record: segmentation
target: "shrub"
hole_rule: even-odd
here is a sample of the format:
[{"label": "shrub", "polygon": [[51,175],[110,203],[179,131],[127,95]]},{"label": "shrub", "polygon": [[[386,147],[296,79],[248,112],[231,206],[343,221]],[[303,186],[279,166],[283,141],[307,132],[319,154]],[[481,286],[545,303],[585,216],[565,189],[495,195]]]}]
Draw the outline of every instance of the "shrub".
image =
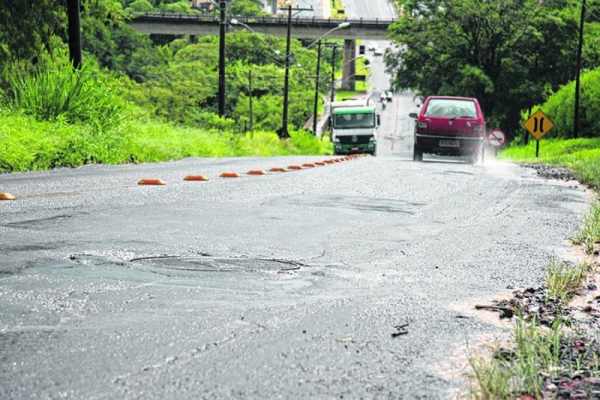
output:
[{"label": "shrub", "polygon": [[65,55],[42,63],[32,71],[27,70],[16,64],[9,69],[8,80],[8,106],[15,111],[32,116],[38,120],[53,121],[61,119],[71,123],[85,123],[101,130],[117,125],[124,116],[125,103],[118,94],[109,74],[100,71],[97,65],[89,61],[84,64],[81,70],[74,70]]},{"label": "shrub", "polygon": [[[600,136],[600,121],[597,117],[600,112],[600,69],[595,69],[582,74],[581,81],[581,86],[580,115],[581,119],[580,126],[580,136],[595,137]],[[571,82],[563,87],[548,98],[544,104],[535,107],[535,109],[541,108],[555,123],[555,128],[549,135],[556,137],[572,137],[573,130],[574,112],[575,83]]]}]

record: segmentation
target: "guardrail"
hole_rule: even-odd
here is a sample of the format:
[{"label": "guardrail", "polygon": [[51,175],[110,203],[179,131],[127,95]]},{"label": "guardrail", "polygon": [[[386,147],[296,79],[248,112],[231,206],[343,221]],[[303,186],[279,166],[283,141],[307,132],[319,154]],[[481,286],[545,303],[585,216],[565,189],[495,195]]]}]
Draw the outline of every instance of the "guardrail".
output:
[{"label": "guardrail", "polygon": [[[397,20],[391,19],[326,19],[313,17],[309,18],[303,17],[292,18],[292,25],[317,26],[336,26],[342,22],[348,22],[354,27],[386,28]],[[154,12],[150,13],[137,13],[133,15],[132,21],[148,22],[155,21],[179,23],[206,23],[208,24],[219,23],[219,19],[217,16],[203,15],[192,15],[175,13],[159,12]],[[287,17],[283,16],[258,16],[254,17],[240,16],[231,16],[241,22],[248,25],[287,25]]]}]

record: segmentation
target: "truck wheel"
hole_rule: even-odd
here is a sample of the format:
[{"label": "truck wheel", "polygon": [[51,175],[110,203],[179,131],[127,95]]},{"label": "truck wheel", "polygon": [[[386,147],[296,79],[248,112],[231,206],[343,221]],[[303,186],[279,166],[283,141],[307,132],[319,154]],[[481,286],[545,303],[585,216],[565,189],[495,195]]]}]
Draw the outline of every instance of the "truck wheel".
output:
[{"label": "truck wheel", "polygon": [[423,154],[422,150],[421,150],[415,146],[414,148],[413,155],[413,160],[415,161],[419,161],[419,162],[423,160]]}]

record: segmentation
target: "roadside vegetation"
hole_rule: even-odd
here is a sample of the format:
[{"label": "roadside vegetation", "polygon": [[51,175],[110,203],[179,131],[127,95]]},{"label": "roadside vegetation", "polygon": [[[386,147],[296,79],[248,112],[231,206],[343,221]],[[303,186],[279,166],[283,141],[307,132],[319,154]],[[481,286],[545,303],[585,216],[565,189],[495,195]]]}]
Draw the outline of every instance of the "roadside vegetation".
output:
[{"label": "roadside vegetation", "polygon": [[[126,24],[130,14],[145,11],[185,12],[191,3],[187,1],[82,0],[82,39],[84,47],[84,66],[77,72],[69,64],[65,33],[66,12],[63,2],[56,0],[43,0],[33,8],[21,3],[0,9],[0,24],[8,29],[0,30],[0,172],[20,171],[97,163],[114,163],[170,160],[190,156],[222,156],[312,154],[331,153],[331,145],[327,139],[320,140],[301,130],[313,111],[314,85],[305,84],[314,80],[316,49],[306,49],[298,39],[292,42],[293,62],[290,77],[290,138],[279,139],[275,132],[281,125],[284,39],[242,31],[227,35],[227,80],[226,117],[217,116],[218,73],[218,37],[148,37],[134,31]],[[235,0],[230,5],[232,13],[250,15],[259,14],[261,2],[253,0]],[[328,93],[331,66],[325,62],[322,66],[322,94]],[[329,49],[324,49],[324,60],[330,60]]]},{"label": "roadside vegetation", "polygon": [[600,250],[600,202],[597,202],[592,208],[585,220],[583,227],[576,237],[574,239],[575,244],[582,245],[587,253],[591,255]]},{"label": "roadside vegetation", "polygon": [[569,139],[552,138],[548,139],[543,139],[540,144],[540,158],[535,158],[535,141],[532,140],[528,145],[523,145],[516,141],[510,146],[500,153],[499,158],[523,163],[538,164],[543,164],[566,167],[573,171],[578,180],[583,183],[587,184],[598,190],[600,189],[600,138],[589,138]]},{"label": "roadside vegetation", "polygon": [[[545,1],[527,0],[486,1],[482,0],[396,0],[401,11],[399,19],[390,29],[392,41],[398,46],[385,57],[389,67],[394,74],[395,89],[413,89],[420,95],[456,95],[477,97],[483,105],[489,128],[500,128],[511,137],[520,129],[522,112],[547,100],[549,96],[573,79],[578,39],[580,1],[562,0]],[[590,0],[588,4],[583,61],[584,71],[600,67],[600,1]],[[593,131],[590,135],[600,136],[600,131]],[[592,104],[584,99],[583,108]]]},{"label": "roadside vegetation", "polygon": [[[545,286],[537,290],[528,290],[530,296],[526,297],[520,292],[511,303],[515,309],[517,316],[510,344],[497,347],[493,352],[492,357],[482,356],[471,356],[472,377],[471,397],[475,399],[493,399],[588,398],[598,390],[600,373],[600,344],[593,325],[583,325],[572,318],[569,303],[578,292],[588,276],[593,271],[591,266],[587,264],[573,266],[553,262],[548,269]],[[546,314],[550,308],[554,314],[554,319],[548,319]],[[522,307],[525,297],[527,301],[527,307]]]}]

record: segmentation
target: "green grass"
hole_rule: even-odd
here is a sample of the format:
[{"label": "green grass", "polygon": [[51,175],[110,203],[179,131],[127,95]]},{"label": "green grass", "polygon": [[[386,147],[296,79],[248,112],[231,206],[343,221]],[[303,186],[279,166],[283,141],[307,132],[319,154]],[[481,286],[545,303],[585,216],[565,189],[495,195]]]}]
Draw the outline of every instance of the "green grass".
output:
[{"label": "green grass", "polygon": [[540,143],[540,159],[535,159],[535,142],[533,141],[527,146],[510,146],[500,154],[500,158],[518,162],[537,163],[541,163],[566,167],[572,170],[576,176],[581,182],[589,185],[596,189],[600,189],[600,138],[588,139],[582,138],[565,140],[559,139],[554,139],[542,140]]},{"label": "green grass", "polygon": [[473,357],[470,360],[474,385],[471,389],[471,397],[475,399],[489,400],[496,399],[512,399],[521,394],[528,394],[540,399],[545,375],[554,375],[560,366],[560,346],[561,340],[564,335],[560,321],[555,323],[550,330],[544,330],[536,321],[528,322],[519,317],[515,325],[513,333],[513,346],[509,351],[497,352],[493,358]]},{"label": "green grass", "polygon": [[357,91],[359,90],[353,91],[340,90],[336,91],[336,101],[343,101],[362,96],[367,93],[365,92],[367,91]]},{"label": "green grass", "polygon": [[578,288],[583,284],[590,269],[589,264],[580,264],[576,266],[570,266],[564,263],[553,261],[548,269],[546,277],[546,284],[548,291],[548,296],[565,304],[575,295]]},{"label": "green grass", "polygon": [[133,162],[154,162],[179,159],[187,157],[256,156],[331,154],[331,144],[327,139],[319,140],[310,134],[302,132],[292,132],[289,140],[280,140],[274,132],[254,132],[243,134],[178,127],[168,123],[139,120],[129,120],[110,130],[99,130],[95,127],[82,124],[72,124],[60,119],[53,121],[39,121],[29,116],[0,110],[0,172],[42,170],[60,167],[72,167],[93,163],[115,164]]},{"label": "green grass", "polygon": [[585,220],[583,228],[574,239],[574,244],[583,245],[587,254],[591,254],[594,252],[596,244],[600,243],[600,201],[593,205],[593,206]]},{"label": "green grass", "polygon": [[[550,328],[542,327],[534,318],[531,322],[522,317],[518,317],[513,330],[512,344],[508,349],[496,350],[492,358],[479,356],[470,358],[472,384],[471,397],[475,399],[489,400],[496,399],[513,399],[524,393],[541,399],[545,377],[557,377],[560,372],[578,370],[584,367],[598,370],[598,358],[571,360],[567,358],[561,358],[564,343],[568,343],[571,338],[563,327],[564,323],[559,317]],[[566,305],[585,282],[587,276],[591,271],[591,267],[587,264],[572,266],[554,261],[548,267],[545,282],[549,297],[558,300],[560,304]]]}]

